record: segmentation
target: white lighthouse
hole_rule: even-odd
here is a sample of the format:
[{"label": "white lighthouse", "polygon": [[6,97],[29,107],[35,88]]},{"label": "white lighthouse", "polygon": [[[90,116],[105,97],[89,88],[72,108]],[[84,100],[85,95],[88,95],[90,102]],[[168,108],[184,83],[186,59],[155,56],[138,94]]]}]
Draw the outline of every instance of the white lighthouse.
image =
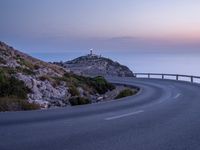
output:
[{"label": "white lighthouse", "polygon": [[93,54],[93,49],[90,49],[90,56],[94,55]]},{"label": "white lighthouse", "polygon": [[94,54],[93,49],[90,49],[90,53],[87,55],[91,57],[95,56],[100,58],[101,56],[102,55],[98,55]]},{"label": "white lighthouse", "polygon": [[90,53],[87,55],[92,56],[97,56],[93,53],[93,49],[90,49]]}]

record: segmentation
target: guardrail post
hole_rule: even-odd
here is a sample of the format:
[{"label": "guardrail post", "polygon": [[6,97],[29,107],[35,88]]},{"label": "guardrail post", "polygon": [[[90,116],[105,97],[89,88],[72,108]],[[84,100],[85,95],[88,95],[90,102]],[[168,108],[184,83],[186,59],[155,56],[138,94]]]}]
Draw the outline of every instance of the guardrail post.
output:
[{"label": "guardrail post", "polygon": [[164,79],[164,74],[162,74],[162,79]]},{"label": "guardrail post", "polygon": [[193,84],[193,76],[191,76],[191,81]]},{"label": "guardrail post", "polygon": [[150,78],[150,74],[148,74],[148,78]]},{"label": "guardrail post", "polygon": [[178,80],[179,76],[177,74],[176,76],[176,80]]}]

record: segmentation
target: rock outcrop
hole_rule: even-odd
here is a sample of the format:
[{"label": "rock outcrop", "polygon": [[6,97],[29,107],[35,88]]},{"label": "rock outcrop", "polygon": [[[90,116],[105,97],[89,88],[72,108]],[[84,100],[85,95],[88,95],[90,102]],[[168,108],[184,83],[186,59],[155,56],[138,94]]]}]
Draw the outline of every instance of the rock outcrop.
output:
[{"label": "rock outcrop", "polygon": [[90,54],[85,56],[79,57],[71,61],[63,62],[54,62],[54,64],[56,64],[65,68],[67,68],[71,70],[73,72],[80,75],[91,76],[105,76],[103,77],[112,76],[129,77],[133,77],[134,75],[132,71],[127,67],[118,63],[119,62],[115,62],[110,59],[96,55],[92,54]]},{"label": "rock outcrop", "polygon": [[[51,64],[42,61],[32,57],[17,50],[13,48],[2,42],[0,42],[0,67],[1,69],[10,73],[18,79],[24,82],[26,86],[30,89],[31,89],[31,93],[28,94],[28,101],[40,104],[41,106],[45,108],[49,106],[53,106],[54,104],[57,106],[63,106],[66,105],[62,102],[68,98],[70,94],[67,89],[66,85],[60,85],[56,87],[52,86],[54,85],[47,79],[58,77],[62,77],[64,73],[66,73],[65,69],[61,67]],[[42,77],[49,77],[43,80],[39,79]]]},{"label": "rock outcrop", "polygon": [[103,92],[109,91],[114,88],[108,83],[102,85],[102,89],[98,88],[100,87],[98,81],[105,83],[104,79],[96,79],[78,76],[68,72],[68,68],[64,68],[60,66],[53,64],[47,63],[32,57],[17,50],[13,48],[2,42],[0,42],[0,71],[5,75],[14,77],[19,80],[24,82],[25,86],[31,91],[27,95],[28,102],[33,103],[37,103],[43,108],[59,106],[65,106],[69,104],[72,97],[75,101],[77,96],[79,101],[83,99],[83,100],[88,99],[88,102],[93,102],[97,101],[100,96],[99,91],[104,90]]}]

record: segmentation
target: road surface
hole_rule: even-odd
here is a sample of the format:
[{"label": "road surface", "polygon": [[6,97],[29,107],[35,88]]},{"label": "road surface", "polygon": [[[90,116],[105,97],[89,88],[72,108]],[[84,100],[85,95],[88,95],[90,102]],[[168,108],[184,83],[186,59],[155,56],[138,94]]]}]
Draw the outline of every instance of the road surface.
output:
[{"label": "road surface", "polygon": [[114,101],[103,103],[57,109],[21,112],[10,112],[0,113],[0,150],[200,150],[200,86],[196,84],[192,84],[188,82],[174,81],[170,80],[148,79],[118,78],[120,79],[112,79],[112,82],[138,86],[142,88],[137,95]]}]

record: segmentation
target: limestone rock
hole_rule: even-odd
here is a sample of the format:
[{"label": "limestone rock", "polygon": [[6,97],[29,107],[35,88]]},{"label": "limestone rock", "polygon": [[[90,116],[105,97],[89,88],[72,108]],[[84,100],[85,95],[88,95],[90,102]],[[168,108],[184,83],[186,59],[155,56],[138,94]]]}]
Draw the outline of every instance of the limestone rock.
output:
[{"label": "limestone rock", "polygon": [[89,54],[91,55],[82,56],[75,59],[71,61],[63,62],[54,62],[54,64],[56,64],[66,68],[68,68],[73,72],[80,75],[91,76],[105,76],[103,77],[110,76],[116,76],[129,77],[133,77],[134,75],[132,71],[127,67],[122,65],[117,62],[115,62],[110,59],[92,54],[93,55]]}]

